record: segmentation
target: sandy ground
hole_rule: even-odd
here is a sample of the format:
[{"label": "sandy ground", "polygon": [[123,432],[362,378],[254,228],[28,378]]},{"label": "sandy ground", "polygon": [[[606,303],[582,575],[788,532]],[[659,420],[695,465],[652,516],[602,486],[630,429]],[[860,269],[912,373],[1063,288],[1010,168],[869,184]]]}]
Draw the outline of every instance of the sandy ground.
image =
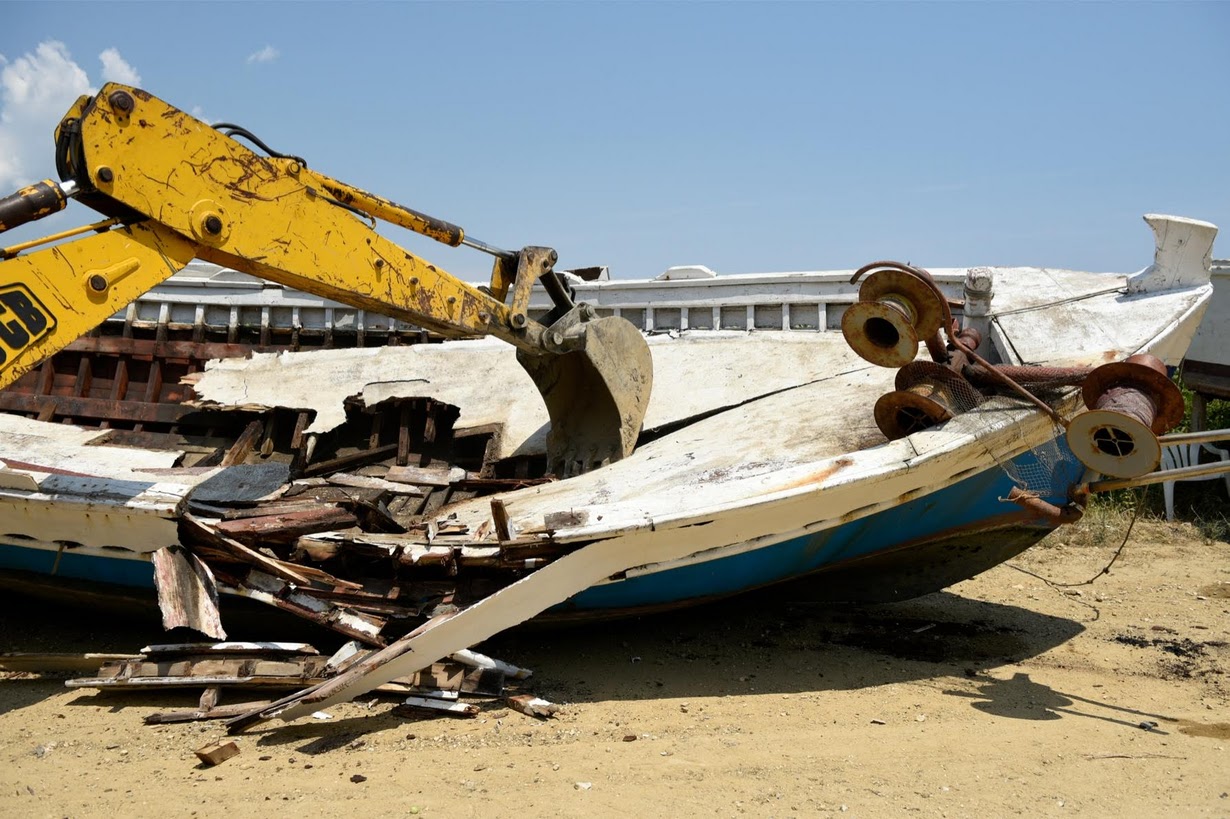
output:
[{"label": "sandy ground", "polygon": [[[200,767],[192,750],[224,735],[216,723],[146,727],[141,717],[154,710],[191,706],[196,695],[97,693],[65,690],[61,676],[4,675],[0,689],[0,814],[15,816],[163,815],[167,816],[348,815],[871,815],[1230,815],[1230,617],[1230,543],[1204,540],[1189,525],[1139,527],[1113,571],[1093,585],[1063,591],[1007,565],[943,593],[907,603],[868,607],[824,607],[766,597],[599,628],[518,631],[486,644],[489,653],[535,669],[532,691],[567,706],[558,718],[540,723],[490,702],[475,720],[411,720],[391,714],[392,701],[336,707],[333,720],[264,726],[238,738],[242,754],[214,768]],[[1,648],[12,651],[132,651],[161,635],[154,623],[73,615],[6,599],[0,606]],[[1117,543],[1074,547],[1060,532],[1012,563],[1057,581],[1083,581],[1104,566]]]}]

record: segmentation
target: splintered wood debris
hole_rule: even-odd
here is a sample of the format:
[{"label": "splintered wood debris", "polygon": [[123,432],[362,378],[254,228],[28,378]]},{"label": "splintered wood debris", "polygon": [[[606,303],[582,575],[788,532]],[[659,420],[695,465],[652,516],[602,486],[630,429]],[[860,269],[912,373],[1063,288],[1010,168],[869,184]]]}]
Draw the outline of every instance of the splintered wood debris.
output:
[{"label": "splintered wood debris", "polygon": [[[201,692],[196,708],[148,714],[144,719],[148,725],[235,718],[270,705],[268,700],[221,703],[224,693],[254,689],[269,691],[296,689],[325,682],[340,675],[373,652],[356,642],[347,643],[331,657],[322,656],[313,646],[300,643],[234,642],[149,645],[136,655],[100,655],[104,661],[95,676],[70,679],[65,684],[74,689],[91,688],[118,691],[180,690]],[[428,711],[454,716],[474,716],[481,711],[477,705],[461,702],[460,698],[545,703],[529,694],[516,694],[516,689],[532,672],[467,650],[373,689],[378,693],[403,700],[401,713]],[[13,664],[26,670],[81,669],[88,661],[86,657],[74,657],[71,663],[60,656],[23,657]],[[530,716],[544,716],[540,705],[533,711],[517,707]]]},{"label": "splintered wood debris", "polygon": [[[373,407],[350,403],[345,424],[322,435],[308,432],[312,413],[289,409],[203,410],[209,424],[236,430],[228,445],[189,447],[175,468],[203,473],[177,513],[178,543],[149,552],[164,628],[189,628],[216,642],[227,638],[219,608],[220,593],[245,597],[303,618],[351,640],[330,658],[303,644],[212,642],[146,646],[138,655],[99,656],[93,667],[89,658],[42,658],[51,666],[97,672],[68,682],[68,687],[131,691],[161,689],[199,692],[195,707],[149,714],[148,723],[228,719],[233,730],[260,719],[279,700],[253,699],[250,692],[306,692],[335,682],[351,680],[383,665],[376,651],[427,630],[580,547],[555,540],[558,528],[584,523],[584,510],[567,510],[529,531],[517,532],[500,497],[492,497],[487,521],[464,523],[448,511],[451,504],[553,481],[541,455],[500,459],[494,452],[497,431],[480,428],[454,434],[457,409],[428,398],[390,400]],[[468,650],[460,642],[408,672],[369,689],[401,699],[400,712],[472,717],[479,709],[459,698],[494,698],[503,703],[531,672]],[[546,716],[545,706],[508,702],[530,716]],[[221,762],[226,749],[211,749],[206,756]],[[211,431],[201,442],[220,443]],[[37,668],[37,660],[13,661]]]},{"label": "splintered wood debris", "polygon": [[459,439],[452,432],[456,409],[422,398],[351,412],[350,421],[327,442],[303,433],[304,416],[298,413],[288,440],[276,410],[249,424],[220,460],[234,464],[200,483],[186,500],[186,510],[178,516],[180,544],[153,552],[159,602],[166,628],[186,626],[215,639],[226,638],[217,609],[218,591],[248,597],[296,615],[377,648],[437,616],[460,609],[569,551],[554,541],[549,530],[514,537],[501,501],[492,499],[492,518],[472,528],[441,511],[448,504],[551,480],[540,457],[494,463],[488,455],[491,435]]}]

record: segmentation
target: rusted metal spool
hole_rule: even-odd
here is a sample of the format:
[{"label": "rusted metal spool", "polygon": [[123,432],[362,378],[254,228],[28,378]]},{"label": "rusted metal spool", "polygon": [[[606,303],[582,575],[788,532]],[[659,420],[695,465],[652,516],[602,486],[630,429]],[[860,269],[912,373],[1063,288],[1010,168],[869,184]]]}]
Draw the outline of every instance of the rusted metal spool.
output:
[{"label": "rusted metal spool", "polygon": [[969,383],[951,368],[930,361],[915,361],[904,366],[898,371],[895,382],[896,391],[882,395],[875,405],[874,416],[878,427],[889,440],[896,440],[947,421],[955,415],[973,408],[981,402],[982,397]]},{"label": "rusted metal spool", "polygon": [[1088,411],[1075,417],[1068,426],[1067,441],[1073,453],[1089,468],[1111,477],[1128,478],[1144,475],[1157,469],[1161,459],[1161,446],[1156,436],[1172,428],[1182,420],[1184,406],[1181,392],[1167,376],[1164,363],[1153,355],[1137,354],[1124,361],[1103,365],[1092,372],[1083,384],[1082,393]]},{"label": "rusted metal spool", "polygon": [[943,322],[944,305],[937,296],[937,292],[916,276],[904,270],[886,268],[873,271],[860,286],[859,301],[846,310],[842,318],[842,332],[848,344],[862,358],[878,366],[901,367],[913,361],[917,354],[920,341],[930,342],[936,338]]}]

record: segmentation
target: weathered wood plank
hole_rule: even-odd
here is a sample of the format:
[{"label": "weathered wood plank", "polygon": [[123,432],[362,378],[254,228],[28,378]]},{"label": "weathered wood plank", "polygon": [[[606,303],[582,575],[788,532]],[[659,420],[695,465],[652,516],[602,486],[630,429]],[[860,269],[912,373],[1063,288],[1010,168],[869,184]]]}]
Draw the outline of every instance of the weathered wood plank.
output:
[{"label": "weathered wood plank", "polygon": [[443,466],[418,467],[414,466],[396,466],[390,467],[385,477],[389,481],[405,484],[443,487],[466,479],[470,476],[463,468]]},{"label": "weathered wood plank", "polygon": [[186,710],[165,712],[157,712],[144,716],[143,721],[149,725],[225,719],[231,718],[267,704],[266,700],[217,706],[207,709]]},{"label": "weathered wood plank", "polygon": [[310,477],[330,474],[341,470],[353,468],[375,462],[395,455],[399,446],[395,443],[373,449],[363,450],[326,461],[317,462],[305,468],[304,475]]},{"label": "weathered wood plank", "polygon": [[401,483],[397,483],[375,477],[340,472],[329,475],[326,480],[330,485],[378,490],[385,492],[421,496],[425,493],[417,487]]},{"label": "weathered wood plank", "polygon": [[142,648],[140,653],[148,657],[203,654],[247,655],[252,654],[268,655],[273,654],[289,654],[311,656],[319,656],[319,651],[308,643],[278,642],[229,641],[231,642],[203,643],[154,644]]},{"label": "weathered wood plank", "polygon": [[[186,415],[199,412],[198,408],[186,405],[149,403],[129,400],[117,401],[101,398],[60,396],[55,398],[54,412],[66,416],[85,419],[121,419],[128,422],[174,424]],[[2,391],[0,395],[0,410],[7,412],[17,412],[39,414],[45,409],[48,399],[44,396]]]},{"label": "weathered wood plank", "polygon": [[462,703],[417,696],[412,696],[407,698],[401,706],[393,710],[403,709],[467,718],[476,716],[480,710],[477,706]]},{"label": "weathered wood plank", "polygon": [[[334,505],[318,506],[314,508],[279,514],[256,516],[222,521],[215,526],[216,531],[222,535],[240,541],[271,541],[281,543],[292,543],[300,537],[315,533],[353,527],[358,521],[355,515],[346,509]],[[298,576],[303,583],[307,581]]]},{"label": "weathered wood plank", "polygon": [[133,659],[139,659],[139,655],[95,653],[32,653],[16,652],[0,654],[0,670],[12,672],[37,673],[70,671],[75,672],[96,672],[102,664]]},{"label": "weathered wood plank", "polygon": [[500,541],[507,541],[511,540],[515,537],[516,532],[511,523],[507,509],[503,500],[494,497],[490,502],[491,513],[497,536]]},{"label": "weathered wood plank", "polygon": [[227,579],[229,585],[227,590],[235,594],[251,598],[312,621],[350,637],[368,644],[383,646],[387,643],[379,634],[387,621],[381,617],[334,604],[329,601],[319,599],[308,592],[290,586],[285,579],[268,574],[256,569],[250,569],[241,577]]},{"label": "weathered wood plank", "polygon": [[214,766],[235,756],[240,753],[238,746],[233,741],[212,743],[195,750],[195,755],[207,766]]},{"label": "weathered wood plank", "polygon": [[263,424],[258,420],[253,420],[245,428],[225,454],[220,466],[229,467],[244,462],[261,436],[263,429]]},{"label": "weathered wood plank", "polygon": [[259,567],[272,575],[304,585],[310,585],[308,579],[281,561],[266,556],[212,529],[190,514],[186,514],[181,517],[179,526],[182,540],[187,543],[202,542],[211,548],[231,555],[239,562]]},{"label": "weathered wood plank", "polygon": [[201,361],[224,358],[248,358],[254,350],[248,345],[170,340],[162,341],[106,336],[77,338],[64,349],[69,352],[98,353],[113,355],[131,355],[173,359],[187,359]]},{"label": "weathered wood plank", "polygon": [[179,546],[162,547],[151,555],[154,572],[154,579],[163,627],[168,630],[179,627],[187,627],[218,640],[226,639],[226,634],[220,619],[216,582],[208,566],[193,554]]}]

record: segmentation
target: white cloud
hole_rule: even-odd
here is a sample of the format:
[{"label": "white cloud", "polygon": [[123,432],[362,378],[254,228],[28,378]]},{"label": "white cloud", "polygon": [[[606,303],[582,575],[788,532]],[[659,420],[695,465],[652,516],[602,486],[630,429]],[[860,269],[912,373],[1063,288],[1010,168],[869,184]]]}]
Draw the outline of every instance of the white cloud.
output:
[{"label": "white cloud", "polygon": [[280,52],[271,45],[265,45],[263,48],[249,55],[246,60],[248,64],[259,63],[269,63],[274,61],[280,56]]},{"label": "white cloud", "polygon": [[99,58],[102,64],[102,81],[107,82],[117,82],[138,87],[141,83],[141,77],[133,67],[124,60],[116,48],[108,48],[99,54]]},{"label": "white cloud", "polygon": [[91,92],[89,77],[84,70],[74,62],[64,44],[56,41],[46,41],[38,45],[34,51],[0,63],[0,193],[5,195],[21,185],[54,175],[54,154],[52,135],[55,125],[79,95]]},{"label": "white cloud", "polygon": [[[94,93],[96,87],[84,69],[74,61],[66,46],[59,41],[49,40],[39,44],[34,50],[10,60],[0,54],[0,197],[21,186],[45,178],[55,178],[52,134],[60,119],[79,96]],[[99,53],[101,81],[116,81],[136,85],[141,83],[140,75],[113,47]]]}]

